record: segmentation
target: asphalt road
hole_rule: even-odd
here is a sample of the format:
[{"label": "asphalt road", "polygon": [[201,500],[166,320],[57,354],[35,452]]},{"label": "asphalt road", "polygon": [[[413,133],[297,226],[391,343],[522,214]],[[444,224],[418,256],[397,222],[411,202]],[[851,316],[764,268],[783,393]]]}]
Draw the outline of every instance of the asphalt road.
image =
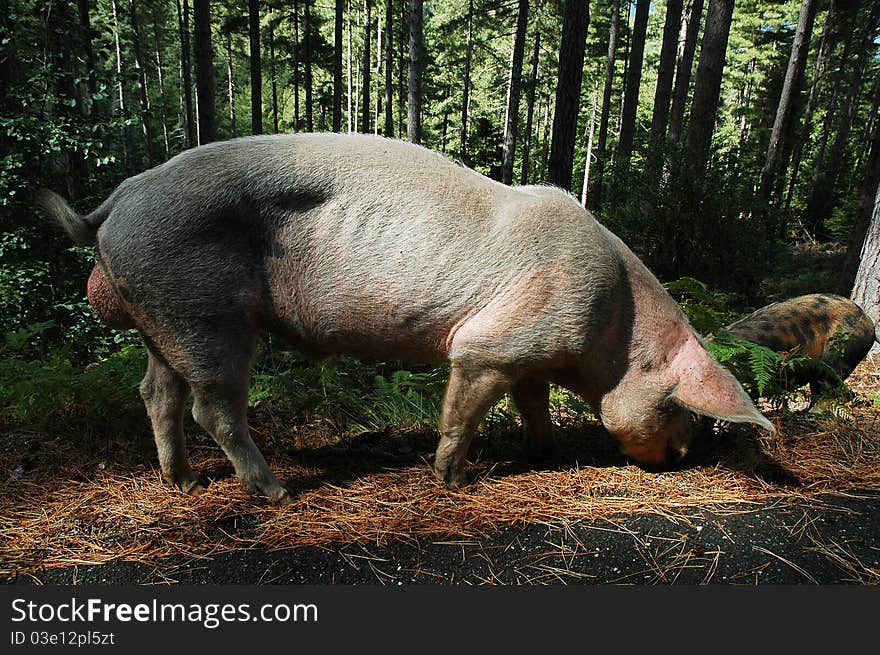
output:
[{"label": "asphalt road", "polygon": [[291,584],[419,585],[494,584],[514,585],[563,584],[789,585],[880,584],[880,492],[864,492],[845,497],[831,496],[817,502],[693,510],[671,518],[654,514],[636,515],[613,521],[577,522],[564,525],[533,523],[488,534],[478,539],[453,541],[428,540],[396,541],[383,545],[357,544],[325,549],[302,547],[272,552],[245,550],[216,554],[212,559],[172,560],[158,567],[122,561],[99,565],[53,569],[3,580],[7,584],[68,584],[130,585],[163,583],[196,584]]}]

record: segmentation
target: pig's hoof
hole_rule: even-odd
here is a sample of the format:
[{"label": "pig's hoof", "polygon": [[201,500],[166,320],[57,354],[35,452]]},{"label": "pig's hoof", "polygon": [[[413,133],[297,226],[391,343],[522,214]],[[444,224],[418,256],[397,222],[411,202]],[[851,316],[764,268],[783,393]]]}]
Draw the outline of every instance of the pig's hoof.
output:
[{"label": "pig's hoof", "polygon": [[456,489],[464,485],[466,481],[465,475],[463,469],[456,469],[450,466],[451,467],[439,468],[435,467],[434,472],[436,477],[439,481],[443,482],[447,489]]},{"label": "pig's hoof", "polygon": [[169,480],[172,484],[185,493],[192,496],[198,496],[206,491],[210,484],[209,480],[204,476],[193,472],[186,476],[181,476],[176,479]]},{"label": "pig's hoof", "polygon": [[272,505],[283,506],[291,504],[292,500],[288,491],[281,483],[258,485],[241,481],[242,486],[247,494],[265,497]]}]

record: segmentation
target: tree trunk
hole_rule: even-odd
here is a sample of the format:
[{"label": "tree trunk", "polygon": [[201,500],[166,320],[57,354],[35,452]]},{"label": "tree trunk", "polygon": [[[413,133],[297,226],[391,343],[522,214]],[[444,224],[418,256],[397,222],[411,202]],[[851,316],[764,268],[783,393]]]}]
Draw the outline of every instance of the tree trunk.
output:
[{"label": "tree trunk", "polygon": [[141,108],[141,115],[142,131],[144,139],[144,147],[145,163],[148,168],[152,167],[154,162],[153,147],[152,113],[150,103],[147,77],[144,65],[145,63],[141,43],[137,13],[137,8],[135,0],[129,0],[130,23],[132,31],[132,42],[135,58],[135,66],[137,74],[139,95]]},{"label": "tree trunk", "polygon": [[348,133],[352,133],[354,128],[353,121],[354,123],[354,104],[353,100],[354,96],[354,92],[352,72],[353,63],[352,48],[352,20],[350,14],[346,22],[347,32],[347,50],[346,65],[347,87],[347,129]]},{"label": "tree trunk", "polygon": [[[294,122],[293,131],[297,132],[301,129],[300,100],[300,63],[299,56],[300,50],[299,7],[298,0],[294,0],[293,5],[294,31],[293,54],[293,76],[294,98]],[[350,56],[350,29],[349,31],[349,54]],[[351,60],[349,55],[349,66],[351,64]],[[349,104],[349,114],[351,113],[351,108]],[[349,96],[349,103],[351,98]]]},{"label": "tree trunk", "polygon": [[793,100],[799,93],[811,37],[816,8],[816,0],[802,0],[797,26],[786,73],[778,103],[762,174],[759,194],[762,206],[766,209],[770,202],[777,166],[777,157],[783,136],[787,132],[789,120],[793,120],[791,113]]},{"label": "tree trunk", "polygon": [[467,18],[467,33],[465,47],[465,61],[464,78],[462,100],[462,112],[460,130],[460,142],[459,157],[462,162],[468,164],[468,135],[471,76],[472,54],[472,41],[474,0],[469,0]]},{"label": "tree trunk", "polygon": [[393,0],[386,0],[385,29],[385,116],[384,133],[386,137],[394,137],[393,107],[393,70],[392,66],[393,56],[393,24],[394,20],[393,9]]},{"label": "tree trunk", "polygon": [[670,106],[670,100],[674,76],[683,0],[669,0],[666,7],[666,13],[652,116],[651,133],[651,145],[649,149],[646,165],[647,170],[656,172],[660,165],[662,150],[662,144],[666,133]]},{"label": "tree trunk", "polygon": [[198,107],[198,117],[199,139],[200,144],[205,144],[216,140],[216,125],[214,91],[214,79],[213,50],[211,38],[211,13],[210,0],[194,0],[194,50],[196,61],[196,80]]},{"label": "tree trunk", "polygon": [[[112,0],[111,5],[111,10],[113,21],[113,29],[115,48],[116,69],[117,83],[117,98],[119,115],[126,119],[128,115],[125,99],[123,80],[123,69],[119,30],[119,8],[117,0]],[[127,166],[129,162],[130,154],[132,149],[131,136],[128,125],[123,125],[123,159]]]},{"label": "tree trunk", "polygon": [[274,26],[272,21],[272,17],[270,14],[269,26],[270,72],[272,98],[273,120],[273,133],[278,135],[279,129],[278,102],[276,67],[276,59],[274,37]]},{"label": "tree trunk", "polygon": [[306,128],[308,132],[313,132],[313,86],[312,63],[312,39],[313,27],[311,17],[311,4],[312,0],[305,0],[304,13],[304,30],[305,46],[304,51],[305,59],[305,100]]},{"label": "tree trunk", "polygon": [[408,93],[408,110],[407,133],[409,141],[420,145],[422,138],[422,83],[424,66],[423,0],[411,0],[410,9],[410,55]]},{"label": "tree trunk", "polygon": [[183,11],[181,12],[180,0],[177,0],[177,7],[181,46],[180,60],[182,73],[182,84],[185,109],[186,143],[187,148],[193,147],[197,142],[192,96],[192,84],[190,54],[189,15],[189,0],[183,0]]},{"label": "tree trunk", "polygon": [[[863,260],[862,245],[866,241],[874,213],[874,221],[873,230],[877,230],[877,221],[875,201],[880,183],[880,129],[876,129],[871,143],[869,156],[859,196],[859,203],[854,218],[846,255],[843,262],[839,288],[841,293],[848,294],[852,288],[855,280],[859,287],[858,275],[861,257]],[[861,288],[866,286],[865,273],[862,272]],[[880,276],[880,268],[873,268],[874,277]],[[875,293],[875,301],[880,301],[880,297]],[[878,318],[875,314],[874,318],[875,322]],[[877,252],[876,247],[874,251],[876,257]]]},{"label": "tree trunk", "polygon": [[397,61],[398,59],[397,76],[397,136],[402,138],[405,130],[404,120],[407,115],[408,94],[407,89],[408,80],[409,8],[409,3],[402,0],[399,4],[400,15],[397,23],[399,27]]},{"label": "tree trunk", "polygon": [[802,122],[804,129],[802,129],[796,142],[790,165],[791,174],[786,195],[784,211],[788,214],[799,172],[804,147],[809,136],[813,113],[816,107],[818,97],[819,83],[824,77],[829,47],[831,42],[831,31],[834,25],[836,11],[836,0],[831,0],[826,18],[825,25],[818,50],[809,94]]},{"label": "tree trunk", "polygon": [[383,79],[384,71],[382,66],[384,49],[383,51],[382,36],[383,32],[381,23],[382,19],[381,15],[377,10],[376,17],[376,43],[375,47],[376,53],[376,75],[377,83],[375,109],[375,114],[373,120],[373,133],[378,136],[380,129],[380,117],[382,114],[382,102],[384,95],[384,89],[379,90],[380,79]]},{"label": "tree trunk", "polygon": [[547,178],[547,173],[550,147],[549,146],[550,131],[551,127],[550,122],[550,116],[551,110],[549,96],[545,100],[545,106],[543,124],[543,131],[541,156],[540,181],[542,184]]},{"label": "tree trunk", "polygon": [[[880,186],[874,191],[869,224],[866,231],[866,236],[860,250],[860,261],[851,295],[852,300],[860,306],[876,325],[880,325]],[[878,343],[874,342],[871,352],[872,357],[876,357],[878,353]]]},{"label": "tree trunk", "polygon": [[585,208],[587,205],[587,201],[590,171],[592,158],[593,142],[598,96],[598,92],[594,88],[592,103],[592,109],[589,123],[583,182],[581,196],[581,203]]},{"label": "tree trunk", "polygon": [[[332,132],[340,132],[342,124],[342,86],[343,68],[342,64],[344,0],[336,0],[335,5],[334,40],[333,71],[333,95]],[[386,0],[390,3],[391,0]]]},{"label": "tree trunk", "polygon": [[667,141],[671,144],[677,144],[681,134],[696,47],[703,7],[703,0],[693,0],[684,14],[682,22],[682,29],[684,36],[678,55],[674,88],[667,135]]},{"label": "tree trunk", "polygon": [[874,35],[880,16],[880,3],[875,3],[863,32],[857,36],[859,40],[855,63],[850,78],[845,98],[837,123],[835,138],[824,164],[824,168],[817,177],[805,212],[804,223],[811,234],[821,238],[831,236],[823,229],[823,223],[837,203],[836,188],[839,175],[842,168],[846,148],[857,106],[857,100],[861,90],[864,77],[863,73],[868,56],[874,42]]},{"label": "tree trunk", "polygon": [[880,109],[880,79],[874,85],[872,95],[873,99],[866,123],[863,132],[863,134],[856,152],[854,170],[860,170],[865,153],[869,150],[871,137],[874,133],[875,127]]},{"label": "tree trunk", "polygon": [[155,51],[155,58],[161,105],[161,121],[163,133],[163,143],[166,161],[170,156],[170,146],[168,124],[168,108],[167,97],[165,89],[163,66],[161,54],[161,43],[159,22],[154,15],[153,20],[153,31]]},{"label": "tree trunk", "polygon": [[633,146],[638,105],[646,33],[650,4],[650,0],[637,0],[625,92],[617,157],[619,165],[624,166],[628,164],[632,152]]},{"label": "tree trunk", "polygon": [[226,36],[227,73],[228,89],[227,87],[230,121],[230,131],[233,138],[237,137],[236,112],[235,105],[233,67],[231,40],[231,32],[227,31]]},{"label": "tree trunk", "polygon": [[519,0],[515,37],[510,69],[507,109],[501,170],[501,182],[510,185],[513,177],[513,170],[519,118],[519,105],[521,90],[521,77],[524,54],[525,37],[528,20],[528,0]]},{"label": "tree trunk", "polygon": [[260,13],[259,0],[249,0],[249,31],[250,53],[251,101],[251,112],[252,134],[258,135],[263,133],[262,110],[262,77],[260,35]]},{"label": "tree trunk", "polygon": [[[625,0],[626,5],[624,14],[625,18],[625,28],[622,33],[623,45],[623,60],[624,64],[622,77],[624,81],[623,85],[625,88],[625,81],[628,75],[629,56],[629,52],[632,30],[630,26],[630,18],[634,0]],[[619,109],[617,116],[617,121],[616,132],[619,138],[623,114],[623,106],[625,94],[622,89],[620,94]],[[610,161],[612,168],[617,151],[616,147],[612,154]]]},{"label": "tree trunk", "polygon": [[560,49],[558,77],[549,164],[549,182],[567,190],[571,188],[572,168],[579,109],[586,35],[589,22],[589,0],[568,0],[565,6]]},{"label": "tree trunk", "polygon": [[362,108],[361,133],[369,133],[371,129],[371,51],[372,9],[370,0],[364,0],[364,14],[365,18],[363,38],[364,49],[363,56],[363,80],[361,89],[362,93]]},{"label": "tree trunk", "polygon": [[615,69],[616,55],[620,21],[620,0],[612,0],[608,52],[606,64],[599,134],[597,148],[597,158],[595,176],[596,180],[594,192],[591,196],[591,203],[596,210],[600,209],[603,191],[603,182],[605,167],[607,139]]},{"label": "tree trunk", "polygon": [[531,62],[531,73],[529,79],[527,91],[527,109],[525,133],[526,137],[523,144],[523,152],[522,169],[520,179],[520,185],[527,185],[529,182],[529,172],[535,101],[540,48],[540,32],[537,32],[535,39],[533,52]]},{"label": "tree trunk", "polygon": [[734,5],[734,0],[709,0],[705,28],[696,78],[686,144],[685,160],[691,174],[700,180],[704,176],[706,166],[709,162],[712,136],[720,95],[722,77],[728,40]]},{"label": "tree trunk", "polygon": [[[87,92],[90,99],[94,97],[97,91],[96,68],[93,44],[92,41],[92,30],[89,9],[89,0],[77,0],[79,21],[85,58]],[[87,105],[88,109],[87,113],[91,113],[90,105]]]},{"label": "tree trunk", "polygon": [[[444,110],[441,125],[441,150],[442,154],[446,155],[447,149],[447,143],[450,108],[448,101],[444,106]],[[446,91],[446,97],[448,98],[451,94],[452,88],[447,82]]]}]

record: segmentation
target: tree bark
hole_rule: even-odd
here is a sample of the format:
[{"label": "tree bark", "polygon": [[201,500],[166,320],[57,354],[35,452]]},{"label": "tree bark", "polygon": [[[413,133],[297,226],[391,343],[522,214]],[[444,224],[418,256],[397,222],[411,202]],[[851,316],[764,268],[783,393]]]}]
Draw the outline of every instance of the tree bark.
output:
[{"label": "tree bark", "polygon": [[693,0],[684,15],[682,31],[685,35],[678,55],[674,88],[667,135],[667,141],[671,144],[678,143],[682,130],[684,116],[700,24],[703,6],[703,0]]},{"label": "tree bark", "polygon": [[589,123],[583,182],[581,194],[581,203],[585,208],[587,205],[588,189],[592,156],[594,132],[598,97],[598,93],[595,89],[593,93],[591,117]]},{"label": "tree bark", "polygon": [[186,137],[186,144],[187,148],[193,147],[197,142],[192,96],[192,83],[190,53],[189,18],[189,0],[183,0],[183,9],[181,13],[181,2],[177,0],[177,8],[181,47],[180,52],[180,59],[182,75],[182,83],[185,111]]},{"label": "tree bark", "polygon": [[824,77],[829,47],[831,42],[831,33],[836,16],[836,0],[830,0],[829,7],[814,67],[810,90],[801,125],[805,128],[801,130],[795,145],[790,164],[791,174],[786,195],[784,210],[786,214],[789,212],[793,195],[799,172],[804,147],[810,135],[810,128],[813,113],[816,107],[818,97],[819,83]]},{"label": "tree bark", "polygon": [[346,115],[347,119],[347,129],[348,133],[352,133],[354,126],[354,91],[352,71],[353,69],[352,40],[352,20],[350,14],[346,22],[347,34],[346,76],[347,78],[347,111]]},{"label": "tree bark", "polygon": [[759,194],[765,209],[770,202],[778,163],[777,158],[783,136],[787,131],[789,121],[793,120],[791,109],[794,99],[799,94],[812,32],[816,9],[816,0],[802,0],[797,26],[786,73],[778,103],[762,174]]},{"label": "tree bark", "polygon": [[602,200],[608,130],[614,78],[617,46],[620,22],[620,0],[612,0],[608,52],[606,64],[599,134],[597,146],[597,157],[595,175],[595,188],[590,198],[593,208],[600,209]]},{"label": "tree bark", "polygon": [[159,22],[154,15],[153,20],[153,31],[155,51],[155,58],[161,105],[161,122],[163,133],[163,143],[166,161],[170,156],[170,146],[168,124],[168,104],[165,89],[163,64],[161,54],[161,43]]},{"label": "tree bark", "polygon": [[874,36],[880,16],[880,3],[875,3],[863,32],[858,35],[858,47],[855,63],[850,78],[845,98],[838,118],[835,138],[827,157],[824,161],[824,167],[817,177],[805,213],[804,222],[808,230],[815,236],[822,238],[830,236],[823,227],[823,223],[838,201],[835,194],[838,178],[842,169],[846,146],[857,107],[857,100],[862,87],[864,70],[868,55],[874,42]]},{"label": "tree bark", "polygon": [[393,9],[393,0],[386,0],[385,30],[385,110],[384,133],[386,137],[394,137],[393,106],[393,69],[392,64],[394,51],[393,48],[393,24],[394,20]]},{"label": "tree bark", "polygon": [[[880,325],[880,187],[877,187],[874,191],[869,223],[864,241],[860,249],[860,260],[850,298],[863,309],[876,325]],[[871,351],[872,356],[877,357],[879,345],[875,342]]]},{"label": "tree bark", "polygon": [[411,0],[410,9],[410,54],[408,92],[408,110],[407,133],[410,142],[420,144],[422,139],[422,84],[424,68],[423,0]]},{"label": "tree bark", "polygon": [[89,99],[93,98],[96,94],[97,90],[96,69],[95,59],[92,38],[92,31],[90,14],[89,9],[89,0],[77,0],[79,21],[84,51],[86,70],[86,86]]},{"label": "tree bark", "polygon": [[237,137],[236,111],[235,106],[233,66],[231,39],[231,32],[227,30],[226,37],[227,73],[227,88],[230,122],[230,131],[233,138]]},{"label": "tree bark", "polygon": [[251,102],[251,114],[252,134],[258,135],[263,133],[262,108],[262,78],[260,32],[260,13],[259,0],[249,0],[249,32],[250,54]]},{"label": "tree bark", "polygon": [[363,38],[364,49],[362,65],[363,71],[363,79],[361,88],[362,96],[362,108],[361,133],[370,133],[371,129],[371,53],[372,8],[370,0],[364,0],[364,14],[365,18]]},{"label": "tree bark", "polygon": [[312,0],[305,0],[304,13],[304,30],[305,46],[304,50],[305,60],[305,104],[306,128],[308,132],[313,132],[313,85],[312,52],[312,39],[313,27],[311,17],[311,4]]},{"label": "tree bark", "polygon": [[279,129],[278,102],[276,66],[276,59],[274,37],[274,26],[272,20],[272,16],[270,15],[269,25],[268,23],[269,31],[270,67],[270,74],[272,97],[273,121],[273,133],[278,135]]},{"label": "tree bark", "polygon": [[628,164],[633,148],[641,78],[650,0],[637,0],[626,84],[620,134],[617,156],[618,164],[624,167]]},{"label": "tree bark", "polygon": [[660,165],[662,150],[662,145],[667,129],[678,42],[683,4],[682,0],[668,0],[666,8],[666,13],[652,116],[651,133],[651,145],[649,149],[646,165],[648,171],[656,172]]},{"label": "tree bark", "polygon": [[691,175],[698,179],[702,179],[710,157],[712,135],[720,97],[721,83],[734,5],[734,0],[709,0],[705,28],[696,78],[686,144],[685,161]]},{"label": "tree bark", "polygon": [[148,83],[146,75],[145,64],[137,14],[137,6],[135,0],[129,0],[129,16],[132,33],[132,42],[135,58],[135,66],[137,75],[139,96],[141,108],[141,115],[142,131],[144,139],[144,153],[146,166],[150,168],[154,165],[153,142],[152,113],[149,96]]},{"label": "tree bark", "polygon": [[[117,98],[119,115],[126,119],[128,115],[125,99],[123,80],[123,70],[122,55],[119,31],[119,8],[117,0],[112,0],[111,5],[111,10],[113,21],[113,32],[114,36],[117,85]],[[130,154],[132,150],[131,135],[128,125],[123,125],[123,160],[127,165],[129,162]]]},{"label": "tree bark", "polygon": [[[300,110],[300,61],[299,57],[300,49],[299,8],[298,0],[294,0],[293,5],[294,32],[293,53],[293,79],[294,101],[294,120],[293,131],[297,132],[302,128]],[[348,64],[351,65],[350,50],[350,29],[349,31],[349,57]],[[351,111],[351,107],[349,105],[349,115]],[[349,104],[351,99],[349,96]]]},{"label": "tree bark", "polygon": [[589,0],[568,0],[564,11],[555,107],[549,161],[549,182],[567,190],[571,189],[573,158],[579,111],[586,35],[589,22]]},{"label": "tree bark", "polygon": [[534,115],[534,111],[537,83],[540,48],[540,31],[535,36],[534,48],[531,61],[531,71],[528,84],[527,93],[527,109],[525,133],[526,137],[523,144],[523,155],[522,168],[520,180],[520,185],[528,185],[530,177],[529,172],[531,147]]},{"label": "tree bark", "polygon": [[[863,288],[868,286],[864,271],[861,272],[862,279],[860,283],[858,277],[860,262],[864,257],[862,250],[862,244],[866,242],[872,222],[872,211],[876,222],[876,216],[875,199],[880,188],[880,130],[875,128],[864,176],[860,191],[859,202],[854,218],[846,255],[842,266],[839,291],[844,294],[848,294],[853,288],[853,283]],[[880,276],[880,268],[873,269],[873,276]],[[875,301],[880,301],[880,297],[875,292]],[[876,257],[877,251],[875,246],[874,252]],[[876,231],[877,225],[872,227]],[[878,320],[875,314],[874,321]]]},{"label": "tree bark", "polygon": [[194,0],[194,49],[196,61],[196,80],[198,107],[198,117],[199,139],[200,144],[205,144],[217,140],[214,91],[214,80],[213,49],[211,37],[211,13],[210,0]]},{"label": "tree bark", "polygon": [[505,128],[501,170],[501,182],[510,185],[513,177],[513,170],[519,119],[519,105],[521,90],[521,77],[524,54],[525,36],[528,19],[528,0],[519,0],[515,37],[510,69],[507,109],[507,116]]},{"label": "tree bark", "polygon": [[[344,0],[336,0],[335,5],[334,40],[333,71],[333,95],[332,132],[340,132],[342,124],[342,89],[343,83],[342,79],[343,75],[342,55],[343,47],[343,34]],[[392,0],[386,0],[390,3]]]},{"label": "tree bark", "polygon": [[468,139],[469,117],[470,91],[471,81],[472,47],[473,18],[474,0],[469,0],[467,18],[467,31],[465,47],[465,61],[464,78],[462,100],[462,110],[460,130],[460,142],[459,157],[462,162],[468,164]]}]

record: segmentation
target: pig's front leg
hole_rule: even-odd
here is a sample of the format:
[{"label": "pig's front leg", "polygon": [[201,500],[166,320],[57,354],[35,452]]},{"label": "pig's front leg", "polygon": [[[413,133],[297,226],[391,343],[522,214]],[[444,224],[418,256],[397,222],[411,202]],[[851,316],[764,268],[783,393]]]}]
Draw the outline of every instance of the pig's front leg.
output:
[{"label": "pig's front leg", "polygon": [[523,419],[526,438],[525,443],[526,449],[529,455],[536,458],[552,458],[558,455],[558,448],[554,438],[549,409],[549,383],[533,379],[527,379],[517,382],[511,389],[512,398]]},{"label": "pig's front leg", "polygon": [[437,478],[445,483],[447,487],[453,488],[465,483],[464,464],[469,446],[482,418],[493,404],[512,386],[513,380],[510,376],[497,370],[468,367],[457,363],[452,365],[449,381],[444,398],[441,427],[441,438],[436,452],[434,467]]}]

